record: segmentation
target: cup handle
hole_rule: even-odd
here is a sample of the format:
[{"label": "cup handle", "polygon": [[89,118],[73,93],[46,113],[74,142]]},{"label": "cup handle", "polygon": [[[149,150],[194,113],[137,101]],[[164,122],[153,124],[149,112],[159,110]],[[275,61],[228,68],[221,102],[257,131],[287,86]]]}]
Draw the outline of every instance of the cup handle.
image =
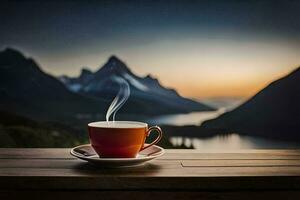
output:
[{"label": "cup handle", "polygon": [[156,131],[158,132],[158,137],[151,143],[142,147],[140,151],[144,150],[144,149],[148,148],[153,145],[157,143],[161,140],[162,136],[162,131],[160,127],[158,126],[154,126],[150,127],[147,131],[147,138],[151,133],[151,132],[155,130]]}]

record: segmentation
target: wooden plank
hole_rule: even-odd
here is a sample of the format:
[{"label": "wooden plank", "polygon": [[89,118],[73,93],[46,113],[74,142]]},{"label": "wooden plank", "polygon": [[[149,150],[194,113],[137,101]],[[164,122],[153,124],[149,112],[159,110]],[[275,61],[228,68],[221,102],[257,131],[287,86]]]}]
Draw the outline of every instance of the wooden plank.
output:
[{"label": "wooden plank", "polygon": [[56,176],[53,173],[49,176],[4,176],[0,178],[0,188],[3,190],[177,190],[224,190],[300,190],[300,177],[277,176],[261,177],[238,176],[224,177],[198,177],[188,176],[184,177],[180,176],[166,176],[162,177],[148,176],[122,176],[118,175],[110,176],[112,175],[90,176]]},{"label": "wooden plank", "polygon": [[[201,151],[195,150],[175,150],[167,149],[165,155],[158,159],[182,159],[180,160],[189,159],[300,159],[300,150],[252,150],[242,151],[242,153],[201,153]],[[0,159],[20,158],[27,159],[38,159],[42,158],[47,159],[77,159],[69,154],[70,149],[66,149],[64,148],[60,149],[34,148],[22,149],[4,148],[0,149]]]},{"label": "wooden plank", "polygon": [[167,152],[165,155],[160,158],[166,160],[166,159],[170,160],[174,159],[175,160],[179,159],[182,160],[238,160],[245,160],[254,159],[259,160],[257,159],[266,160],[271,160],[276,159],[274,160],[282,159],[280,160],[287,159],[287,160],[294,159],[298,160],[300,159],[300,155],[279,155],[268,153],[269,154],[251,153],[252,154],[244,153],[196,153],[192,154],[186,153],[171,153]]},{"label": "wooden plank", "polygon": [[[165,150],[169,153],[176,153],[174,154],[181,153],[195,154],[202,153],[208,154],[211,153],[217,153],[215,154],[222,153],[246,153],[250,154],[255,153],[263,154],[265,153],[269,154],[284,155],[300,155],[300,150],[298,149],[256,149],[242,150],[244,149],[238,150],[230,150],[206,152],[202,152],[201,150],[187,149],[167,149]],[[2,155],[11,155],[11,156],[15,155],[24,154],[24,155],[33,154],[35,155],[41,153],[48,153],[52,154],[52,152],[56,154],[65,153],[69,154],[70,148],[0,148],[0,157],[2,157]]]},{"label": "wooden plank", "polygon": [[[162,168],[169,168],[167,169],[175,168],[180,168],[181,166],[186,167],[245,167],[249,167],[253,166],[254,167],[263,166],[267,167],[280,166],[287,166],[285,167],[294,166],[300,166],[300,160],[181,160],[183,161],[177,160],[154,160],[148,163],[152,165],[160,166]],[[87,163],[78,159],[71,160],[53,159],[50,160],[46,159],[2,159],[0,163],[0,168],[36,168],[40,169],[42,168],[65,169],[72,169],[80,167],[82,169],[88,169],[93,170],[98,168],[93,165]],[[146,168],[151,165],[144,165],[135,169]]]},{"label": "wooden plank", "polygon": [[300,149],[248,149],[230,150],[225,150],[227,149],[221,150],[214,150],[207,152],[202,152],[202,150],[192,149],[168,149],[166,150],[170,153],[181,153],[183,152],[191,154],[204,153],[264,153],[281,154],[290,154],[299,155],[300,153]]},{"label": "wooden plank", "polygon": [[191,177],[215,177],[248,176],[300,176],[300,168],[293,166],[288,167],[284,166],[280,166],[266,167],[262,166],[256,167],[191,167],[176,167],[178,166],[164,167],[163,165],[152,163],[146,164],[148,165],[138,167],[113,169],[98,168],[92,169],[85,164],[79,165],[71,169],[65,168],[0,168],[0,176],[64,176],[93,177],[109,176],[132,177]]},{"label": "wooden plank", "polygon": [[151,200],[156,199],[154,200],[164,199],[162,200],[185,199],[193,199],[214,200],[216,199],[225,200],[229,199],[234,200],[245,200],[274,199],[272,200],[281,199],[298,200],[300,195],[300,191],[262,191],[258,192],[248,191],[217,191],[219,192],[211,191],[146,191],[124,191],[120,190],[110,191],[86,191],[78,190],[76,191],[17,191],[19,192],[11,191],[0,191],[0,199],[36,199],[41,200],[41,196],[43,200],[61,200],[70,199],[75,200],[98,199],[104,200],[109,199],[109,200],[120,199],[130,199]]},{"label": "wooden plank", "polygon": [[[85,161],[83,161],[79,159],[71,159],[73,160],[67,159],[14,159],[0,159],[0,171],[2,167],[3,168],[33,168],[40,169],[44,168],[53,169],[78,169],[95,170],[100,167],[98,167]],[[154,160],[150,162],[147,163],[150,163],[139,167],[135,167],[135,170],[144,169],[148,169],[150,165],[151,166],[160,166],[160,168],[181,168],[181,162],[178,160]],[[122,169],[125,170],[126,172],[126,169]]]},{"label": "wooden plank", "polygon": [[28,158],[32,159],[41,158],[50,159],[54,158],[57,159],[75,159],[74,157],[70,155],[70,149],[66,148],[0,148],[0,159],[7,158],[19,158],[28,159]]},{"label": "wooden plank", "polygon": [[264,167],[284,166],[288,167],[292,166],[296,166],[300,167],[300,160],[257,160],[251,159],[253,160],[187,160],[181,161],[183,167],[251,167],[266,166]]}]

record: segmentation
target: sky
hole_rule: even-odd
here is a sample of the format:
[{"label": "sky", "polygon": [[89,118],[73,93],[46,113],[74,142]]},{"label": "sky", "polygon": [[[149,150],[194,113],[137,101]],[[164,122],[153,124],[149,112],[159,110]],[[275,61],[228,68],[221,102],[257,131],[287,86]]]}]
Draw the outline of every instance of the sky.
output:
[{"label": "sky", "polygon": [[175,88],[181,94],[185,96],[199,99],[221,97],[250,97],[273,80],[285,75],[300,65],[300,1],[295,0],[275,1],[262,0],[258,1],[219,0],[211,1],[174,0],[138,1],[90,1],[2,1],[0,8],[0,49],[7,47],[13,47],[19,49],[26,55],[34,58],[40,65],[44,71],[57,76],[62,75],[77,76],[83,66],[95,71],[106,62],[109,56],[115,55],[128,64],[132,71],[140,76],[151,74],[159,79],[164,86]]}]

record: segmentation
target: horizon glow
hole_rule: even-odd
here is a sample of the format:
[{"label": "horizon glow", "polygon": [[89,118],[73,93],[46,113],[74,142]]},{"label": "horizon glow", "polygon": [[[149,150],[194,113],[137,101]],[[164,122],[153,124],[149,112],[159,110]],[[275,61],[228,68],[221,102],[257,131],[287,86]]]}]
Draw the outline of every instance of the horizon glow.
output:
[{"label": "horizon glow", "polygon": [[[267,41],[233,41],[230,39],[196,39],[177,39],[176,43],[171,40],[165,40],[141,47],[121,48],[112,49],[110,53],[108,52],[97,54],[97,50],[87,56],[77,55],[69,55],[65,57],[59,57],[55,55],[53,59],[37,59],[45,71],[57,76],[61,75],[78,76],[82,67],[86,67],[93,71],[98,70],[107,61],[108,57],[114,54],[124,61],[133,72],[141,77],[150,74],[158,78],[161,83],[166,87],[170,87],[176,89],[181,95],[198,99],[216,97],[249,97],[253,95],[272,81],[288,73],[300,65],[300,53],[296,44],[291,44],[286,41],[273,40]],[[65,66],[63,68],[56,66]]]}]

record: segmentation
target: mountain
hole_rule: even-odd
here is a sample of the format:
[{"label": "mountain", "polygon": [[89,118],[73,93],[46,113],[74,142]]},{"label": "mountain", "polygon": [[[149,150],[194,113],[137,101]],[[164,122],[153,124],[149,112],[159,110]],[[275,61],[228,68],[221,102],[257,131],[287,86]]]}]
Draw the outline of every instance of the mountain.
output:
[{"label": "mountain", "polygon": [[281,79],[280,79],[273,82],[263,89],[250,99],[240,106],[229,112],[223,114],[217,118],[207,121],[202,124],[202,128],[222,130],[226,132],[235,132],[253,135],[282,138],[285,139],[291,139],[296,138],[300,139],[300,67]]},{"label": "mountain", "polygon": [[[125,64],[115,57],[111,57],[107,63],[95,73],[83,68],[81,75],[77,78],[61,77],[65,85],[56,78],[42,71],[34,59],[25,57],[21,52],[10,48],[0,51],[0,110],[16,114],[36,120],[43,121],[57,121],[69,124],[82,125],[89,121],[98,120],[104,120],[106,112],[115,95],[119,89],[119,85],[113,82],[110,78],[113,75],[120,75],[130,82],[133,95],[129,99],[124,108],[121,109],[117,119],[143,120],[146,116],[173,113],[188,112],[199,109],[202,105],[198,103],[181,97],[173,90],[162,88],[157,80],[149,76],[144,78],[140,78],[136,76],[127,68]],[[203,109],[209,109],[209,107],[203,106]]]},{"label": "mountain", "polygon": [[87,68],[83,68],[81,71],[81,72],[80,76],[75,78],[71,78],[67,76],[62,76],[58,78],[72,91],[75,92],[81,91],[80,90],[82,86],[82,85],[86,84],[94,77],[93,72],[92,72],[88,69]]},{"label": "mountain", "polygon": [[128,102],[126,102],[121,112],[130,112],[137,109],[141,113],[159,114],[178,113],[186,113],[196,111],[209,111],[214,109],[208,106],[193,100],[182,97],[173,89],[163,87],[158,80],[149,75],[145,77],[140,77],[136,75],[129,69],[125,63],[115,56],[111,56],[105,64],[99,70],[94,73],[86,69],[83,69],[79,77],[73,78],[62,76],[59,78],[66,86],[71,91],[87,96],[99,98],[105,97],[111,99],[117,94],[120,86],[111,79],[115,76],[121,77],[129,83],[130,87],[130,96]]},{"label": "mountain", "polygon": [[109,102],[99,98],[95,99],[71,92],[56,78],[42,71],[36,62],[30,58],[26,58],[20,51],[8,48],[0,52],[0,110],[4,110],[39,120],[52,121],[63,121],[66,123],[91,115],[96,115],[100,113],[105,113],[108,106]]}]

